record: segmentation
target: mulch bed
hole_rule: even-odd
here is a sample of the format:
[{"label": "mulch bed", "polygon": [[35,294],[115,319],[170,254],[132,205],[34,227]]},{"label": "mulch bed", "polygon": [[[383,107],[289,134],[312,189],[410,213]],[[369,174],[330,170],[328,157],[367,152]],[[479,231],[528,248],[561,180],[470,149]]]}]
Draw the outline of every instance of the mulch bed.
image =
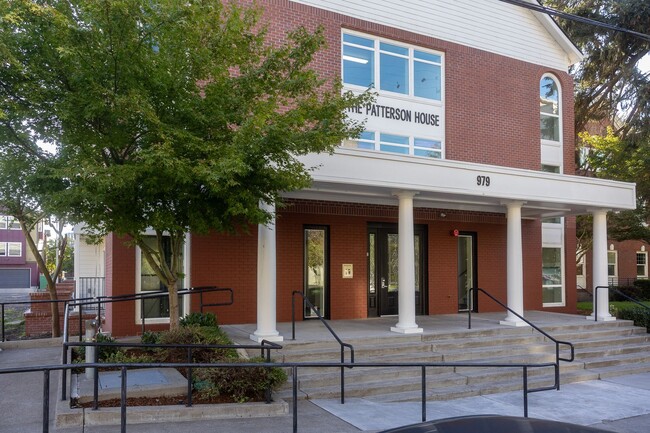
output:
[{"label": "mulch bed", "polygon": [[[154,406],[177,405],[186,405],[187,399],[185,395],[180,396],[164,397],[127,397],[127,407],[136,406]],[[213,404],[236,403],[233,399],[228,396],[220,396],[210,399],[206,399],[200,398],[193,394],[192,399],[193,399],[192,404]],[[110,400],[99,401],[99,407],[121,407],[121,399],[112,399]],[[89,403],[76,404],[72,407],[81,408],[93,408],[93,402],[87,402]]]}]

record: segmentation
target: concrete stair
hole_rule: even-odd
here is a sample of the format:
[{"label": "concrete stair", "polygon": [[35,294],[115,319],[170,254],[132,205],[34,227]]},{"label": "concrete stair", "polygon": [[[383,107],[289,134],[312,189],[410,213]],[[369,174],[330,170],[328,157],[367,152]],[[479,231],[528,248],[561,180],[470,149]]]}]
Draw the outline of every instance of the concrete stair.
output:
[{"label": "concrete stair", "polygon": [[[355,363],[379,363],[420,362],[473,364],[480,363],[504,364],[523,363],[546,363],[555,361],[555,345],[540,333],[528,327],[514,328],[501,327],[493,329],[454,331],[428,334],[342,339],[355,347]],[[650,335],[642,328],[634,327],[630,321],[576,323],[543,327],[555,339],[572,342],[575,347],[575,362],[560,362],[560,376],[562,384],[635,373],[650,372]],[[523,389],[522,367],[493,368],[478,366],[426,367],[426,394],[428,400],[443,400]],[[345,370],[345,397],[361,397],[384,402],[421,400],[421,367],[358,367]],[[340,368],[300,367],[298,371],[299,397],[313,399],[340,397]],[[336,341],[300,343],[285,341],[282,349],[275,354],[275,360],[282,362],[340,362],[340,349]],[[529,368],[529,388],[553,386],[554,368]],[[291,381],[279,393],[281,397],[291,397]],[[568,357],[569,351],[561,346],[561,356]],[[346,348],[345,360],[349,362],[350,356]]]}]

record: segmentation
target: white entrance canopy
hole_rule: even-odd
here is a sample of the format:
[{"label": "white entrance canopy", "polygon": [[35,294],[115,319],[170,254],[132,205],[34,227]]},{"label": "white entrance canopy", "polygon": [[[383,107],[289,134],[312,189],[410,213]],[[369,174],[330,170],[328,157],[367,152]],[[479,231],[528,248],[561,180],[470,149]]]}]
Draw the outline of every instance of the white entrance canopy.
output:
[{"label": "white entrance canopy", "polygon": [[285,197],[395,205],[394,192],[405,190],[417,192],[413,202],[415,207],[438,208],[505,213],[504,201],[523,201],[522,218],[542,218],[590,213],[594,209],[623,210],[634,209],[636,205],[635,184],[587,177],[447,160],[430,159],[359,150],[339,149],[333,154],[311,154],[299,158],[308,167],[313,167],[313,184],[311,188],[285,194]]}]

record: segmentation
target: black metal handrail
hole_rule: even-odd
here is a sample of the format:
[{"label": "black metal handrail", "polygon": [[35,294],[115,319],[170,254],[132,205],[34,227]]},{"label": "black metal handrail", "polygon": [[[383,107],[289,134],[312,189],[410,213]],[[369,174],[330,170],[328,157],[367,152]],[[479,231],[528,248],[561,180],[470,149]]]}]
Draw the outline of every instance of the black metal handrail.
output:
[{"label": "black metal handrail", "polygon": [[[202,314],[205,307],[233,305],[234,301],[233,289],[229,288],[224,288],[213,286],[201,286],[178,290],[177,296],[181,296],[199,294],[200,300],[200,310]],[[169,296],[169,291],[158,291],[144,292],[124,295],[104,296],[93,298],[86,298],[69,302],[68,307],[82,307],[86,305],[92,305],[97,307],[97,317],[101,327],[101,313],[102,305],[108,303],[132,301],[156,298],[164,298]],[[202,295],[209,292],[228,292],[230,296],[228,302],[204,304]],[[144,302],[140,302],[141,328],[143,334],[146,329],[146,320],[144,308]],[[67,317],[69,313],[69,308],[65,308],[66,317],[64,319],[64,341],[68,341]],[[79,341],[82,341],[82,325],[80,318],[79,327]]]},{"label": "black metal handrail", "polygon": [[[327,322],[324,319],[321,315],[319,310],[313,305],[301,291],[294,291],[292,294],[292,340],[295,340],[295,295],[299,295],[302,297],[303,301],[317,316],[320,321],[328,330],[340,345],[340,358],[341,362],[340,373],[341,404],[344,404],[345,400],[345,369],[343,365],[345,362],[345,347],[349,348],[351,353],[350,364],[355,364],[354,355],[354,349],[351,344],[343,342],[340,338]],[[352,366],[348,364],[347,368],[352,368]]]},{"label": "black metal handrail", "polygon": [[608,286],[594,286],[593,304],[594,308],[593,309],[594,321],[598,320],[597,312],[598,312],[597,305],[598,307],[598,289],[606,288],[617,293],[626,299],[644,308],[645,309],[650,311],[650,306],[647,305],[638,300],[633,298],[614,287]]},{"label": "black metal handrail", "polygon": [[[268,368],[276,367],[283,368],[290,368],[292,372],[293,410],[293,432],[298,433],[298,410],[297,397],[299,368],[317,368],[352,367],[352,365],[345,363],[321,362],[293,363],[195,363],[143,363],[139,364],[123,363],[93,363],[54,365],[8,368],[0,369],[0,374],[16,374],[42,371],[44,375],[43,386],[43,433],[49,433],[49,412],[50,376],[52,371],[65,371],[82,368],[108,368],[121,370],[121,385],[120,414],[121,432],[126,433],[127,419],[127,397],[128,369],[155,368],[257,368],[261,367]],[[546,388],[528,389],[528,371],[532,368],[546,368],[556,366],[552,363],[537,363],[531,364],[523,363],[511,364],[489,363],[449,363],[443,362],[423,363],[412,362],[408,363],[355,363],[354,368],[384,368],[388,367],[403,368],[417,368],[421,370],[422,383],[421,399],[421,420],[426,422],[426,368],[440,367],[471,368],[481,367],[486,368],[522,368],[524,418],[528,416],[528,394],[553,388]]]},{"label": "black metal handrail", "polygon": [[[498,304],[513,314],[550,340],[555,344],[555,356],[556,360],[555,365],[555,385],[551,389],[560,389],[559,361],[573,362],[575,358],[575,349],[573,344],[569,342],[556,339],[540,328],[507,306],[483,289],[479,288],[469,288],[470,294],[474,291],[478,294],[478,292],[482,292]],[[571,353],[570,358],[564,358],[560,357],[560,344],[564,345],[568,345]],[[471,308],[468,311],[468,329],[471,329]],[[539,389],[543,391],[547,389]]]},{"label": "black metal handrail", "polygon": [[[164,297],[168,296],[168,291],[156,291],[155,292],[128,294],[124,295],[106,296],[95,298],[84,298],[77,300],[66,301],[64,321],[63,338],[64,343],[68,343],[69,339],[69,328],[68,330],[70,308],[75,307],[81,307],[85,305],[97,305],[97,321],[98,329],[101,329],[102,320],[101,315],[102,304],[117,302],[122,302]],[[193,287],[186,289],[182,289],[177,292],[179,296],[200,294],[200,311],[203,312],[203,307],[209,306],[230,305],[233,303],[233,290],[229,288],[221,288],[214,286],[203,286],[199,287]],[[207,292],[226,292],[230,293],[230,301],[222,303],[203,304],[202,294]],[[141,328],[143,335],[146,329],[145,326],[144,302],[141,302]],[[79,343],[83,340],[82,331],[81,308],[79,308],[80,313],[79,320]],[[67,357],[67,345],[63,345],[62,363],[65,364]],[[66,372],[64,369],[63,374],[63,388],[66,388]],[[52,301],[43,301],[46,302],[54,302]]]},{"label": "black metal handrail", "polygon": [[[147,349],[186,349],[187,353],[187,362],[192,363],[192,350],[211,349],[243,349],[260,350],[260,357],[265,359],[267,363],[271,363],[271,350],[277,350],[282,349],[281,345],[263,339],[260,344],[234,345],[182,344],[162,344],[140,343],[98,342],[64,342],[64,356],[62,364],[68,364],[68,359],[67,355],[69,347],[95,347],[93,363],[99,364],[99,349],[103,347],[130,348]],[[98,397],[99,383],[97,369],[93,375],[93,410],[98,410]],[[187,377],[187,407],[192,407],[192,368],[189,366]],[[61,401],[67,400],[66,376],[64,372],[63,376]],[[266,393],[267,404],[271,401],[271,390],[269,388]]]}]

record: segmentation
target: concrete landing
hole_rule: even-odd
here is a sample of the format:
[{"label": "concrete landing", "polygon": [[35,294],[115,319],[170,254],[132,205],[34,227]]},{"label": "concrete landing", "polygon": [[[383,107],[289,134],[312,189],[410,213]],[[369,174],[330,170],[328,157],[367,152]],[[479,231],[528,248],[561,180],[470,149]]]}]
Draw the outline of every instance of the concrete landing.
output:
[{"label": "concrete landing", "polygon": [[[127,372],[127,397],[165,397],[184,396],[187,392],[187,379],[174,368],[151,368],[147,369],[133,369]],[[121,395],[121,371],[107,371],[99,373],[98,385],[99,389],[98,397],[100,401],[119,399]],[[93,380],[86,378],[85,374],[73,375],[72,395],[77,398],[79,403],[93,402]]]}]

